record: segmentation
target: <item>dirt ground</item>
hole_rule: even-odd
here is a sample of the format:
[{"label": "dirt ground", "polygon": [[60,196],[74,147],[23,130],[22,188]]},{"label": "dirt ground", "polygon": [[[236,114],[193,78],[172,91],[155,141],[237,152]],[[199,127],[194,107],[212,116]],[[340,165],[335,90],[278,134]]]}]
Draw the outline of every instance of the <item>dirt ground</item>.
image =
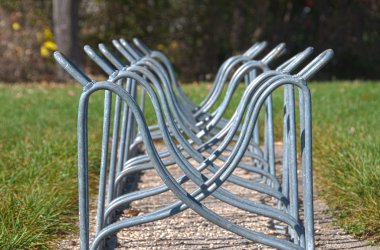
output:
[{"label": "dirt ground", "polygon": [[[189,209],[169,218],[125,229],[119,232],[116,238],[111,239],[107,244],[107,249],[152,249],[274,249],[250,241],[212,224]],[[377,247],[369,246],[368,242],[355,239],[336,226],[334,218],[330,214],[328,208],[322,200],[315,196],[315,221],[316,249],[380,249]],[[286,237],[283,230],[273,227],[273,221],[268,218],[243,211],[209,196],[202,204],[233,222],[251,229],[278,237]],[[127,217],[143,214],[171,203],[176,200],[173,194],[167,192],[159,195],[138,201],[132,202],[129,209],[125,210],[120,220]],[[260,193],[248,190],[227,182],[222,185],[226,190],[254,201],[269,204],[275,202]],[[137,184],[137,189],[143,189],[163,183],[154,171],[149,170],[142,174]],[[71,235],[58,243],[57,248],[62,249],[79,249],[78,235]],[[242,169],[236,169],[234,173],[244,178],[253,180],[258,177]],[[281,144],[277,144],[276,149],[277,168],[281,168]],[[178,176],[182,173],[177,166],[170,166],[169,169],[174,176]],[[190,191],[196,186],[191,183],[186,183],[185,188]],[[94,217],[95,211],[92,211],[91,225],[95,224]]]}]

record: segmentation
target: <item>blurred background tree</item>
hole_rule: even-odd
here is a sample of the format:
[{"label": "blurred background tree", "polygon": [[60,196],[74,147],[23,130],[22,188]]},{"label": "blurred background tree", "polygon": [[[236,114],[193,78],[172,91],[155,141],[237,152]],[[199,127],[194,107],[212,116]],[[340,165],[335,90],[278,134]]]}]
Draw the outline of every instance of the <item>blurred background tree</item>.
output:
[{"label": "blurred background tree", "polygon": [[[270,47],[282,42],[286,42],[289,54],[293,54],[309,46],[313,46],[319,52],[327,48],[333,48],[336,54],[333,61],[320,77],[325,78],[330,77],[342,79],[378,79],[380,74],[380,46],[380,0],[337,0],[333,1],[323,0],[270,0],[266,1],[252,0],[141,0],[137,1],[129,0],[88,0],[72,1],[77,4],[78,22],[73,18],[71,23],[79,25],[76,33],[64,32],[53,32],[55,26],[60,18],[53,18],[53,5],[51,0],[0,0],[0,48],[2,54],[0,58],[0,80],[5,81],[22,81],[57,80],[54,63],[50,53],[57,48],[67,53],[70,58],[78,61],[83,52],[78,50],[72,54],[66,51],[60,41],[59,35],[77,36],[74,47],[89,44],[95,47],[102,41],[111,47],[111,39],[141,37],[150,47],[167,53],[174,64],[181,80],[186,82],[196,80],[210,80],[221,63],[229,56],[243,51],[255,42],[265,40],[269,42]],[[83,56],[82,66],[89,70],[97,69]],[[55,0],[52,2],[67,2]]]},{"label": "blurred background tree", "polygon": [[[58,47],[61,52],[71,59],[74,63],[79,64],[81,63],[81,57],[78,39],[79,32],[78,21],[78,12],[79,2],[76,0],[53,0],[53,26],[55,38]],[[57,65],[57,78],[60,80],[67,80],[69,77],[60,66]]]}]

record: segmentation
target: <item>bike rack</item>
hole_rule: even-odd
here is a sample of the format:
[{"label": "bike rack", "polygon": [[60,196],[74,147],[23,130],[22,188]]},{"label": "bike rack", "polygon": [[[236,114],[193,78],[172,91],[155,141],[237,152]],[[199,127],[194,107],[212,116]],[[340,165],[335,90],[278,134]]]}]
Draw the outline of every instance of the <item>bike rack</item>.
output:
[{"label": "bike rack", "polygon": [[[152,50],[139,39],[133,39],[131,43],[123,39],[111,41],[118,52],[119,57],[103,44],[99,44],[100,54],[88,45],[84,47],[86,54],[109,76],[107,80],[97,82],[91,79],[59,52],[54,52],[54,57],[61,66],[84,87],[78,105],[78,176],[80,235],[81,249],[102,249],[107,239],[122,229],[173,216],[189,208],[216,225],[252,241],[280,249],[314,249],[313,187],[312,170],[312,139],[311,96],[306,82],[334,56],[332,50],[324,51],[300,69],[300,65],[311,56],[313,49],[308,48],[285,61],[275,69],[270,68],[271,63],[284,55],[285,44],[280,44],[264,56],[258,57],[268,44],[264,42],[256,43],[244,53],[227,59],[218,70],[212,87],[206,98],[198,105],[192,102],[184,93],[177,80],[171,63],[163,53]],[[88,165],[88,117],[89,101],[92,95],[104,90],[103,130],[97,205],[95,238],[90,239]],[[210,196],[237,208],[269,218],[284,226],[287,238],[268,235],[236,224],[206,207],[203,203]],[[177,201],[144,214],[129,218],[117,219],[120,212],[131,202],[160,194],[169,191],[176,195]],[[275,167],[274,132],[272,93],[283,86],[283,166],[279,169]],[[154,169],[163,182],[154,187],[125,193],[128,177],[148,169]],[[272,204],[260,203],[232,193],[223,187],[225,181],[262,194],[277,202]],[[245,84],[245,90],[231,119],[223,118],[235,92],[241,82]],[[148,126],[144,113],[145,105],[149,100],[153,105],[157,124]],[[259,177],[254,181],[243,178],[235,174],[235,168],[242,168]],[[184,174],[176,179],[166,166],[175,164]],[[182,185],[189,181],[196,184],[197,188],[188,192]],[[159,151],[153,142],[161,140],[165,146],[165,151]],[[260,129],[259,124],[263,124],[263,142],[260,143]],[[249,163],[242,161],[243,156],[253,160]],[[144,146],[144,153],[138,154],[138,148]],[[300,153],[297,158],[297,144],[300,144]],[[302,178],[298,177],[297,171],[302,171]],[[215,164],[216,160],[221,161],[222,166]],[[300,99],[296,103],[296,90]],[[204,174],[206,169],[212,176]],[[298,123],[295,114],[299,114]]]}]

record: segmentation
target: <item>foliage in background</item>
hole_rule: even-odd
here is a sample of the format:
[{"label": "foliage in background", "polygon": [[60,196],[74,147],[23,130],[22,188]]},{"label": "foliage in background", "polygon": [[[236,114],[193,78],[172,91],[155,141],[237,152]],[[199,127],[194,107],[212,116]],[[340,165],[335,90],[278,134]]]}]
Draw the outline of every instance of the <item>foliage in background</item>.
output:
[{"label": "foliage in background", "polygon": [[[83,37],[83,41],[96,45],[100,40],[108,43],[111,38],[125,37],[130,38],[137,36],[142,38],[152,47],[163,51],[169,55],[174,62],[181,77],[185,81],[211,79],[219,65],[231,54],[244,51],[256,41],[268,40],[271,47],[281,42],[286,42],[289,54],[293,54],[310,45],[320,51],[332,47],[335,51],[334,61],[322,73],[323,78],[337,77],[342,79],[353,78],[378,78],[380,59],[372,56],[379,53],[380,34],[378,30],[380,23],[380,2],[375,0],[357,1],[344,0],[336,1],[323,0],[319,1],[309,0],[299,1],[293,0],[281,1],[240,0],[236,1],[222,0],[218,1],[208,0],[196,1],[190,0],[176,1],[170,0],[158,1],[144,0],[140,1],[122,0],[105,1],[82,0],[82,6],[94,5],[92,13],[88,12],[83,15],[84,20],[90,18],[92,22],[84,22],[84,30],[94,30]],[[109,16],[106,23],[99,15]],[[367,63],[370,57],[372,62]]]},{"label": "foliage in background", "polygon": [[[380,2],[376,0],[353,1],[349,0],[330,1],[326,0],[305,0],[301,1],[291,0],[274,1],[244,0],[231,1],[227,0],[179,0],[142,0],[138,1],[128,0],[81,0],[79,9],[80,47],[87,43],[94,46],[103,41],[111,47],[111,39],[123,37],[130,39],[136,36],[142,38],[153,48],[161,50],[168,54],[175,64],[180,77],[185,81],[211,79],[217,68],[224,59],[234,53],[243,51],[256,41],[267,40],[272,47],[281,42],[287,42],[289,54],[293,54],[309,46],[313,46],[319,51],[329,48],[336,50],[334,60],[322,74],[322,78],[377,78],[380,74],[380,57],[373,56],[380,53],[380,34],[378,30],[380,23]],[[0,48],[3,54],[0,58],[0,79],[9,81],[41,79],[46,80],[54,73],[53,60],[47,60],[40,55],[40,50],[45,41],[38,40],[35,35],[48,27],[53,31],[52,10],[51,1],[37,0],[0,0],[1,29],[0,40]],[[83,67],[97,68],[87,60]]]},{"label": "foliage in background", "polygon": [[11,82],[15,81],[52,80],[56,65],[52,62],[50,52],[56,48],[51,31],[50,1],[37,0],[33,1],[29,0],[23,1],[18,0],[14,1],[0,0],[0,49],[1,53],[0,60],[0,77],[1,81],[6,81]]}]

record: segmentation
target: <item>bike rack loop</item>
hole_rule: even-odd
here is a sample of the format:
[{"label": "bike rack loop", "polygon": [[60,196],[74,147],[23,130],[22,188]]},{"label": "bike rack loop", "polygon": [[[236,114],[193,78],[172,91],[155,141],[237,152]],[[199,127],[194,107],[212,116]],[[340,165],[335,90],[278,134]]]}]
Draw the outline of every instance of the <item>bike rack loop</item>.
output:
[{"label": "bike rack loop", "polygon": [[[173,82],[171,68],[160,52],[156,54],[140,41],[133,41],[143,53],[137,51],[125,41],[113,42],[132,65],[119,65],[119,72],[88,46],[85,50],[109,75],[109,80],[96,83],[60,53],[56,52],[54,55],[59,64],[84,87],[78,110],[78,166],[80,214],[81,249],[95,249],[102,248],[104,239],[121,229],[169,216],[189,208],[217,225],[253,241],[281,249],[314,249],[311,156],[311,96],[306,81],[326,64],[331,58],[333,53],[330,49],[322,53],[294,75],[289,74],[311,51],[306,51],[297,55],[274,71],[267,69],[256,76],[259,63],[249,59],[236,69],[225,98],[230,98],[241,78],[247,80],[246,88],[236,112],[230,120],[219,122],[226,107],[221,108],[209,115],[199,124],[192,123],[191,129],[186,128],[187,116],[180,116],[181,112],[192,112],[195,119],[200,113],[207,114],[207,108],[200,112],[202,106],[190,105],[189,108],[184,107],[189,100],[184,99],[177,81]],[[89,222],[88,165],[88,133],[87,128],[88,100],[94,92],[105,90],[105,97],[101,167],[101,181],[99,188],[96,235],[91,246],[89,236]],[[256,125],[260,108],[269,106],[271,93],[280,86],[284,86],[284,158],[281,183],[272,165],[271,149],[265,146],[265,156],[249,153],[248,146],[260,143],[251,136],[257,132]],[[235,224],[216,214],[201,204],[210,195],[241,209],[275,219],[288,225],[290,240],[281,239],[251,230]],[[113,178],[109,178],[108,185],[114,186],[119,178],[118,174],[150,168],[154,168],[165,184],[152,189],[124,194],[119,192],[106,192],[106,172],[116,167],[115,160],[119,167]],[[107,219],[105,215],[121,204],[159,193],[170,189],[177,197],[178,201],[150,213],[116,222]],[[223,182],[228,181],[238,185],[244,185],[241,177],[231,174],[236,167],[245,167],[262,174],[264,182],[247,182],[246,187],[277,198],[279,202],[277,207],[257,203],[231,194],[223,188]],[[297,174],[296,133],[294,87],[299,90],[299,111],[300,115],[302,183],[304,209],[299,206]],[[155,105],[154,107],[158,121],[157,126],[151,128],[147,126],[143,113],[137,103],[136,88],[141,85]],[[108,146],[103,142],[110,137],[110,116],[112,94],[119,100],[115,103],[114,127],[118,124],[122,126],[122,134],[118,128],[112,133],[116,142],[112,145],[110,161],[108,158]],[[143,142],[146,152],[145,156],[132,158],[120,156],[121,151],[128,152],[134,141],[139,140]],[[169,153],[158,153],[153,143],[152,135],[162,137],[173,160],[165,161],[161,159]],[[273,144],[272,125],[268,120],[273,114],[270,106],[265,119],[265,145]],[[183,170],[184,175],[176,180],[164,166],[174,162]],[[256,166],[248,166],[240,161],[245,154],[257,158]],[[191,179],[199,188],[189,193],[180,185]],[[205,168],[212,169],[213,177],[207,177],[201,173]],[[197,135],[188,141],[188,131],[198,129]],[[223,159],[223,164],[220,168],[213,165],[214,159]],[[116,56],[109,53],[107,59],[117,65]],[[199,165],[195,166],[189,163],[188,158],[196,159]],[[137,122],[139,134],[133,132],[133,122]],[[300,208],[304,213],[304,222],[299,221]],[[124,105],[123,119],[120,119],[122,102]],[[214,94],[210,94],[204,103],[209,103]],[[222,153],[227,150],[230,154],[222,157]],[[217,81],[219,86],[226,79]],[[216,87],[212,90],[218,92],[220,87]],[[232,60],[222,66],[231,65]],[[107,203],[102,197],[108,196]],[[119,156],[117,154],[117,145],[119,145]],[[218,125],[220,130],[214,130]]]}]

